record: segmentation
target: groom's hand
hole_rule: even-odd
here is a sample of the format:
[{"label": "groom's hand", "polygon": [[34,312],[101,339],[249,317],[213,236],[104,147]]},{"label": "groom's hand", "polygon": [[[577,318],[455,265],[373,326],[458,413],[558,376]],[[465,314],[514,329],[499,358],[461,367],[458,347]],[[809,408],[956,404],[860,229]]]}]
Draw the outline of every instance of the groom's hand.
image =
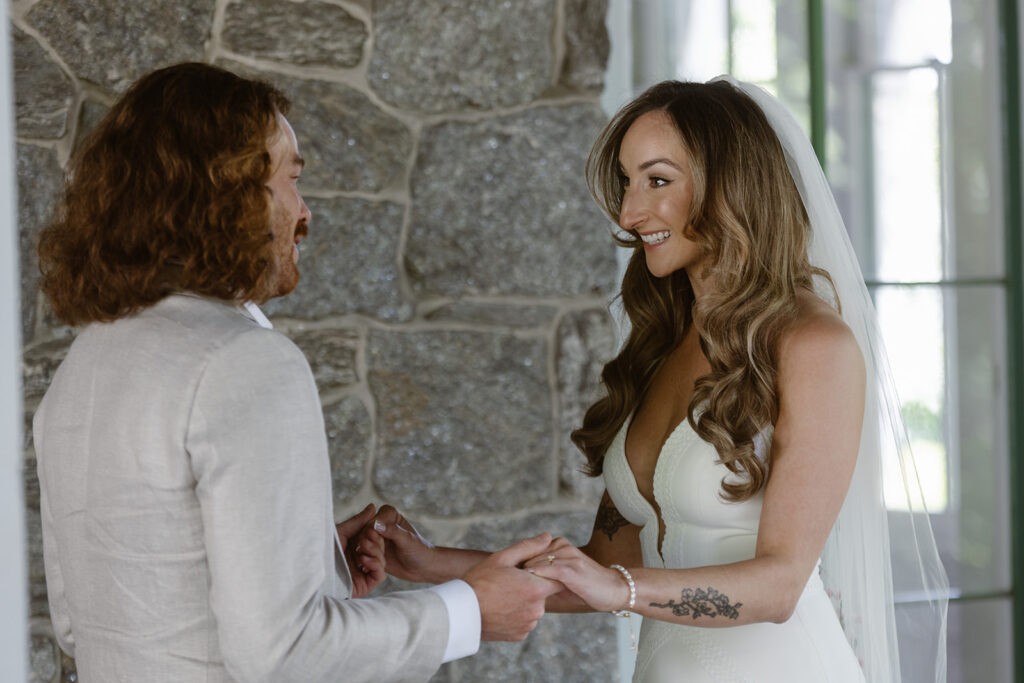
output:
[{"label": "groom's hand", "polygon": [[357,598],[365,596],[383,582],[386,578],[384,545],[381,539],[367,538],[367,531],[376,511],[375,506],[371,503],[358,514],[336,525],[336,529],[353,582],[352,597]]},{"label": "groom's hand", "polygon": [[516,567],[522,562],[542,552],[551,542],[551,534],[543,533],[533,538],[527,539],[492,554],[466,572],[463,578],[476,591],[481,613],[481,640],[521,641],[533,630],[544,613],[546,597],[563,590],[562,584],[536,576]]}]

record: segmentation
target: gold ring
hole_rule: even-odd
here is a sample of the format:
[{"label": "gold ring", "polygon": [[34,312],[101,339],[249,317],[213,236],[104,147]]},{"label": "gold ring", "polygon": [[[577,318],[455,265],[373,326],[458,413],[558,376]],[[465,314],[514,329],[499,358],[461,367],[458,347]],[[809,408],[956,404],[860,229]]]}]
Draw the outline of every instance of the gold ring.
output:
[{"label": "gold ring", "polygon": [[548,554],[546,558],[548,564],[552,564],[556,558],[555,559],[555,555],[551,554]]}]

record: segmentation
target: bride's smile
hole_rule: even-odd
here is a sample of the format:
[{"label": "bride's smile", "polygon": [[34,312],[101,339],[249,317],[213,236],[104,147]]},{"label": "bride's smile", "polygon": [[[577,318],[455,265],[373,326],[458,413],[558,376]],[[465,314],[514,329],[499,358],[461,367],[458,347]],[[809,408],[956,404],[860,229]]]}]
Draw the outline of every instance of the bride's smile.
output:
[{"label": "bride's smile", "polygon": [[699,245],[687,236],[685,228],[690,224],[693,193],[693,178],[689,156],[671,119],[664,112],[656,111],[639,116],[623,137],[619,152],[619,159],[623,190],[619,226],[643,240],[647,266],[653,276],[663,277],[681,269],[688,269],[698,265],[704,256]]}]

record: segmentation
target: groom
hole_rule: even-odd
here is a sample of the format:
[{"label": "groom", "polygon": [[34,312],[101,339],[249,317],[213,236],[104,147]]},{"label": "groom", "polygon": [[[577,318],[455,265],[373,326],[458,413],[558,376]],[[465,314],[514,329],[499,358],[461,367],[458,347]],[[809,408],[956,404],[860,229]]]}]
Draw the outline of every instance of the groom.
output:
[{"label": "groom", "polygon": [[499,551],[454,580],[430,589],[356,600],[384,579],[381,544],[351,541],[376,512],[372,506],[334,529],[326,439],[316,387],[304,356],[287,338],[275,331],[255,303],[292,292],[299,280],[297,246],[309,231],[310,214],[296,186],[303,162],[286,115],[289,102],[271,86],[203,64],[181,64],[142,77],[113,107],[76,158],[57,217],[40,237],[41,285],[57,317],[82,328],[35,415],[34,428],[40,483],[46,577],[54,629],[62,649],[75,658],[83,681],[297,681],[424,681],[445,661],[473,654],[481,639],[520,640],[543,614],[545,598],[561,586],[515,568],[550,542],[546,534]]}]

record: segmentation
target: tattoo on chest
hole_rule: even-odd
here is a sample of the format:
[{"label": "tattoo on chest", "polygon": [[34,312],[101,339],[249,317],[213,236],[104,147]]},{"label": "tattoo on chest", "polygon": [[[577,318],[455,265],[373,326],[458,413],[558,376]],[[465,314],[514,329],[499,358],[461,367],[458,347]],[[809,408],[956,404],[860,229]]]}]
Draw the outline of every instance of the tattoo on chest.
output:
[{"label": "tattoo on chest", "polygon": [[650,606],[655,607],[670,608],[674,616],[692,616],[693,620],[701,616],[714,617],[721,616],[731,619],[738,619],[738,610],[742,605],[742,603],[731,604],[728,597],[709,586],[707,590],[686,588],[681,591],[681,601],[671,600],[664,604],[650,603]]},{"label": "tattoo on chest", "polygon": [[616,532],[623,527],[630,523],[621,514],[610,500],[602,501],[599,507],[595,523],[596,529],[607,535],[609,541],[612,541]]}]

